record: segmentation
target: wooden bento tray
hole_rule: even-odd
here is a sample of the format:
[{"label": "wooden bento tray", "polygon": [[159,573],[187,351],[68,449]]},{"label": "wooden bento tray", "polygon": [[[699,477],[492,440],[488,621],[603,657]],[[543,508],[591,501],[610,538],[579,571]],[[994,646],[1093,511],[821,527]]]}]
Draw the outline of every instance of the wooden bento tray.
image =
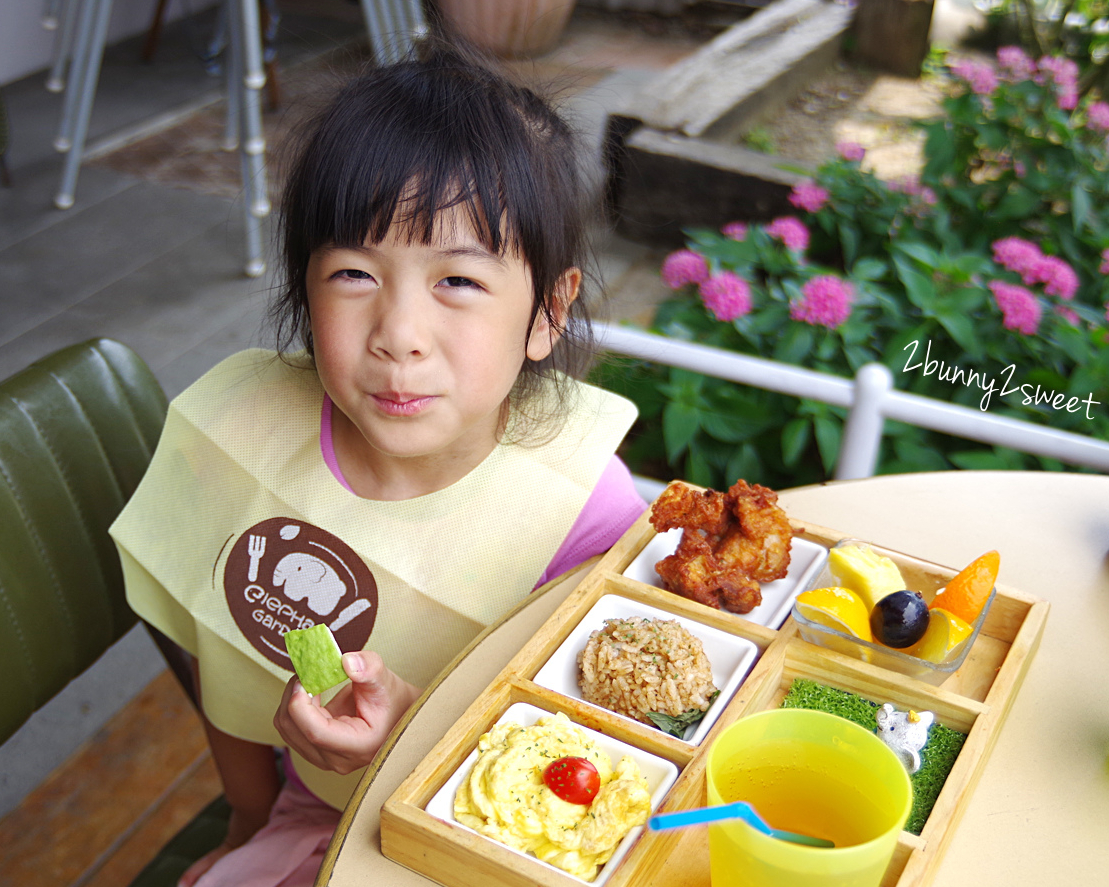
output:
[{"label": "wooden bento tray", "polygon": [[[855,693],[871,701],[935,713],[936,721],[968,735],[920,835],[902,832],[882,887],[922,887],[930,882],[982,772],[1041,637],[1048,610],[1048,603],[1000,585],[980,634],[962,667],[938,687],[803,641],[791,617],[777,631],[627,578],[621,574],[655,534],[645,514],[586,576],[381,807],[381,849],[384,856],[447,887],[566,887],[585,883],[461,827],[432,816],[424,808],[475,747],[478,740],[512,703],[524,702],[551,712],[563,711],[575,722],[673,762],[679,769],[677,780],[663,799],[660,812],[705,806],[705,757],[712,738],[744,715],[778,707],[794,679],[804,678]],[[697,747],[540,686],[531,679],[603,594],[621,595],[745,638],[756,645],[761,655],[704,740]],[[645,829],[608,879],[610,887],[709,885],[708,838],[704,828],[654,832]],[[874,545],[898,564],[910,586],[923,579],[938,588],[954,575],[955,571]],[[832,530],[793,519],[798,536],[829,548],[845,537]]]}]

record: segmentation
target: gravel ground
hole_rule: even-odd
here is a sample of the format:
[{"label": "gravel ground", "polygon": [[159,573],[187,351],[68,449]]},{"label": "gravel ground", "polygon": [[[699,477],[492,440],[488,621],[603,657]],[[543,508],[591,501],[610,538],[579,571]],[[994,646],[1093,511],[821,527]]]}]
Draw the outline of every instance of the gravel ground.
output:
[{"label": "gravel ground", "polygon": [[872,169],[881,177],[889,179],[918,172],[922,162],[923,134],[914,128],[913,121],[937,116],[941,111],[942,85],[936,78],[909,79],[874,73],[840,61],[786,105],[756,121],[747,136],[747,145],[785,159],[813,167],[834,156],[836,142],[856,142],[868,150],[864,166]]}]

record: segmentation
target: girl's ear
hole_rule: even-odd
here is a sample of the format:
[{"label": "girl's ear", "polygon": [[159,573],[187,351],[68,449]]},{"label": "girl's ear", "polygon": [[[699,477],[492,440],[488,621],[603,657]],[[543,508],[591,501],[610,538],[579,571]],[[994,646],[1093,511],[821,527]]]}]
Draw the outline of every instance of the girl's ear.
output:
[{"label": "girl's ear", "polygon": [[576,267],[570,267],[564,271],[556,283],[551,303],[551,319],[542,311],[538,312],[532,326],[527,343],[526,354],[529,359],[538,362],[549,356],[564,331],[565,323],[571,305],[578,297],[582,276],[581,270]]}]

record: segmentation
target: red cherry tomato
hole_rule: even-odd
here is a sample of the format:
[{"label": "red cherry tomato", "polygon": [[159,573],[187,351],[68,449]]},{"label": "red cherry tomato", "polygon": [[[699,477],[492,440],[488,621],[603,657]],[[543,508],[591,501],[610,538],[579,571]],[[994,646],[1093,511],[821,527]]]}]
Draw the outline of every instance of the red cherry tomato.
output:
[{"label": "red cherry tomato", "polygon": [[580,757],[563,757],[549,764],[543,771],[543,781],[556,796],[567,802],[582,805],[590,805],[600,788],[600,778],[596,767],[587,759]]}]

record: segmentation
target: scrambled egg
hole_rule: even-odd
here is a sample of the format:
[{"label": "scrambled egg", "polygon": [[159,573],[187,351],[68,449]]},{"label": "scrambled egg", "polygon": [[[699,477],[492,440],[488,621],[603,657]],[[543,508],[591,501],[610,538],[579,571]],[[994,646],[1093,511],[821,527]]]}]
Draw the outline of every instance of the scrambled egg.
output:
[{"label": "scrambled egg", "polygon": [[[614,769],[609,758],[595,743],[571,723],[564,713],[541,717],[535,725],[526,728],[511,722],[498,724],[480,738],[476,763],[456,793],[454,811],[458,822],[518,850],[534,854],[537,858],[590,882],[626,834],[649,819],[651,801],[648,785],[633,758],[625,755]],[[566,756],[586,757],[598,770],[601,786],[591,805],[572,804],[559,798],[543,783],[542,772],[549,763]]]}]

